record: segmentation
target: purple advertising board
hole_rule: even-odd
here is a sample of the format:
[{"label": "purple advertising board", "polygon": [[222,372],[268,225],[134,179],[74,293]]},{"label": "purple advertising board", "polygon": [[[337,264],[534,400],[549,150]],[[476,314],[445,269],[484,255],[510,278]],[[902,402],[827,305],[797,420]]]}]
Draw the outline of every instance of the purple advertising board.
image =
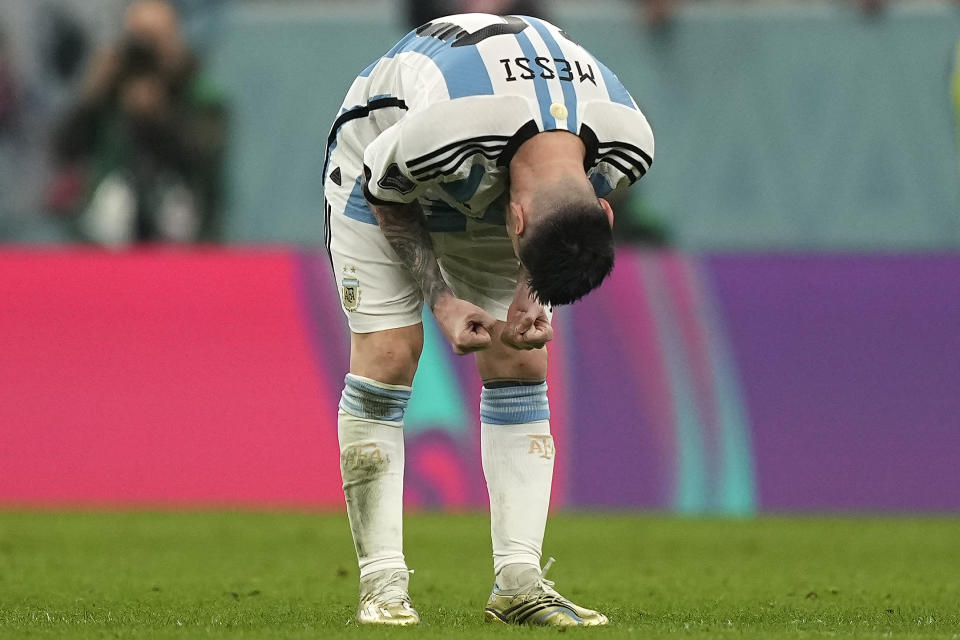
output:
[{"label": "purple advertising board", "polygon": [[737,364],[745,405],[749,408],[759,507],[766,509],[853,509],[943,510],[960,508],[960,256],[716,256],[705,261]]}]

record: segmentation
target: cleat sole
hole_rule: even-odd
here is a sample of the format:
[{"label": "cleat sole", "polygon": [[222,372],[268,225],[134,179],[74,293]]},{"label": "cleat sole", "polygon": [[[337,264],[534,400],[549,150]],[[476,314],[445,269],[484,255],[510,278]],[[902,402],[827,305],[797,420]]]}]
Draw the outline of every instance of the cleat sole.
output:
[{"label": "cleat sole", "polygon": [[497,623],[506,625],[508,622],[496,612],[489,609],[485,609],[484,614],[484,620],[489,623]]}]

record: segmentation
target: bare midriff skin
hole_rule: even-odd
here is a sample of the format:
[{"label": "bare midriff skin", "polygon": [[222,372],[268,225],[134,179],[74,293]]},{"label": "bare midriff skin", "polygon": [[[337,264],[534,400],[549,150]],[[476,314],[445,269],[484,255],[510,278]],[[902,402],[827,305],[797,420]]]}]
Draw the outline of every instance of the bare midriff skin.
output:
[{"label": "bare midriff skin", "polygon": [[[476,363],[483,382],[502,380],[543,381],[547,373],[547,352],[544,346],[553,336],[553,330],[542,306],[530,292],[522,268],[506,322],[499,321],[479,307],[455,297],[441,275],[423,213],[417,203],[396,205],[370,205],[385,236],[416,281],[441,330],[457,354],[476,353]],[[591,189],[583,168],[585,148],[579,137],[565,131],[536,134],[520,146],[510,163],[510,200],[506,214],[507,231],[516,253],[525,228],[536,221],[533,206],[538,194],[556,184],[582,184],[584,189]],[[412,385],[423,343],[423,326],[419,323],[411,326],[363,334],[352,333],[350,372],[389,384]],[[608,203],[601,199],[601,204],[613,219]]]}]

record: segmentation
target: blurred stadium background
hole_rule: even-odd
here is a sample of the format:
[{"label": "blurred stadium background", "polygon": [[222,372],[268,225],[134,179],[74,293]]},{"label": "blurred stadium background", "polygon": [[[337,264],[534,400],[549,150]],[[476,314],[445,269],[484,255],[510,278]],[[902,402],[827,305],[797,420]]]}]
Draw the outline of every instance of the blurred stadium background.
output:
[{"label": "blurred stadium background", "polygon": [[[544,11],[611,66],[639,100],[657,133],[657,166],[617,210],[623,240],[613,281],[581,305],[558,313],[551,381],[559,453],[556,505],[601,506],[736,514],[785,510],[954,511],[960,508],[960,234],[955,71],[960,7],[938,2],[856,3],[690,2],[651,17],[651,6],[616,0],[543,3]],[[0,503],[14,505],[302,505],[340,508],[334,412],[346,363],[347,334],[323,251],[321,167],[329,125],[353,76],[407,30],[405,5],[386,1],[180,2],[185,31],[228,115],[222,200],[215,230],[195,243],[117,241],[107,250],[79,230],[83,213],[51,209],[64,170],[52,148],[57,127],[73,104],[97,50],[119,39],[124,0],[4,0],[0,148],[0,425]],[[408,502],[436,507],[483,506],[486,497],[477,454],[478,382],[467,361],[450,355],[428,320],[428,341],[408,419]]]}]

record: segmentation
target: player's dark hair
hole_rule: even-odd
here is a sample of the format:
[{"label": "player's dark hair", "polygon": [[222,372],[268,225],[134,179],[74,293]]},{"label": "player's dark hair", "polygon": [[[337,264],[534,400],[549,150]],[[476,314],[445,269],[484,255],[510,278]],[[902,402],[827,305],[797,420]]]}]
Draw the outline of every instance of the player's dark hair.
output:
[{"label": "player's dark hair", "polygon": [[611,273],[614,262],[614,245],[611,227],[605,211],[596,200],[583,201],[578,200],[561,203],[530,227],[520,243],[520,259],[530,275],[530,285],[540,302],[554,306],[575,302],[598,286]]}]

